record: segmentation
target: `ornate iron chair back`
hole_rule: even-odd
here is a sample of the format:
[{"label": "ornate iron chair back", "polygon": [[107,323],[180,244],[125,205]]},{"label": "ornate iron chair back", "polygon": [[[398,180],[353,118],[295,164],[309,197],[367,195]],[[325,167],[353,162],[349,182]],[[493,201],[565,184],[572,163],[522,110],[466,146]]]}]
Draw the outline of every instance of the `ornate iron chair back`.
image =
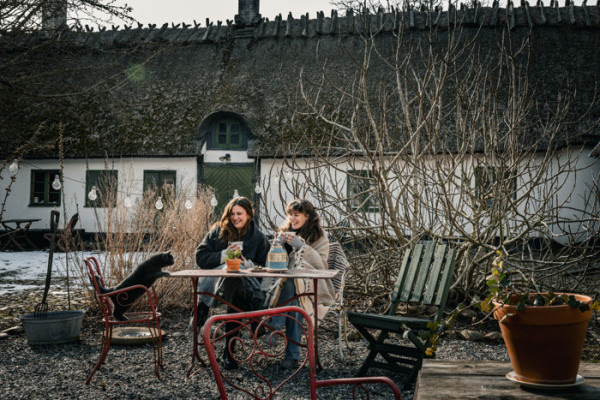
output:
[{"label": "ornate iron chair back", "polygon": [[[215,315],[208,319],[201,330],[210,364],[221,399],[229,399],[228,391],[238,396],[245,393],[249,398],[260,399],[271,399],[277,395],[285,395],[285,385],[294,383],[296,387],[306,387],[311,399],[317,399],[317,389],[332,386],[349,385],[348,395],[343,398],[367,398],[372,384],[377,393],[382,393],[386,388],[391,395],[385,398],[401,399],[400,391],[393,381],[386,377],[355,377],[321,380],[316,378],[316,359],[314,349],[313,322],[302,308],[291,306],[255,311]],[[282,316],[300,324],[305,339],[301,343],[302,352],[297,368],[284,373],[278,368],[278,363],[283,357],[287,340],[284,332],[276,331],[272,334],[279,337],[278,344],[272,347],[260,338],[261,327],[275,316]],[[216,355],[227,350],[231,357],[237,362],[238,368],[234,370],[222,370]],[[302,317],[297,319],[288,313],[299,313]]]},{"label": "ornate iron chair back", "polygon": [[[100,265],[95,257],[88,257],[83,260],[88,269],[88,274],[103,316],[102,321],[105,327],[102,351],[99,360],[87,378],[86,384],[89,384],[93,376],[103,363],[110,347],[113,336],[113,326],[135,325],[145,325],[150,333],[154,350],[154,367],[156,376],[159,377],[159,368],[163,368],[162,361],[162,333],[159,320],[161,316],[159,309],[158,299],[153,287],[147,288],[142,285],[137,285],[109,292],[102,292],[100,285],[106,289],[105,282],[102,275]],[[120,296],[128,297],[128,292],[144,290],[146,295],[140,299],[142,311],[128,312],[124,314],[127,320],[123,321],[118,320],[113,317],[111,295],[117,298]],[[144,298],[147,300],[144,304]]]}]

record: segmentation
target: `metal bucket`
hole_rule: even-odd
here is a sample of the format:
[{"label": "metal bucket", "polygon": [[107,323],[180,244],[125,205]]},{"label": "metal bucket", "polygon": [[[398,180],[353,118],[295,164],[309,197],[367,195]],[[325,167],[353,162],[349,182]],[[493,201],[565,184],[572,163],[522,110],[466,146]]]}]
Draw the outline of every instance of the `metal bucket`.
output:
[{"label": "metal bucket", "polygon": [[43,345],[67,343],[78,339],[85,310],[69,310],[67,311],[61,311],[47,312],[46,318],[34,317],[34,313],[26,314],[20,317],[25,331],[29,345]]}]

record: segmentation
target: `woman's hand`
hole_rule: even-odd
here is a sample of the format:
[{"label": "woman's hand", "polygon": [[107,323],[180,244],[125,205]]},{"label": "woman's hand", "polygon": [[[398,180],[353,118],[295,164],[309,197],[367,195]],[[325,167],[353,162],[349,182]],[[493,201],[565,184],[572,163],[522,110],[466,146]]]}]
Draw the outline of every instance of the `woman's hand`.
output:
[{"label": "woman's hand", "polygon": [[283,237],[285,242],[293,247],[298,250],[304,246],[304,242],[298,235],[294,233],[286,232],[287,233],[282,233],[282,237]]},{"label": "woman's hand", "polygon": [[277,235],[277,238],[283,246],[286,242],[286,239],[284,233],[280,231]]}]

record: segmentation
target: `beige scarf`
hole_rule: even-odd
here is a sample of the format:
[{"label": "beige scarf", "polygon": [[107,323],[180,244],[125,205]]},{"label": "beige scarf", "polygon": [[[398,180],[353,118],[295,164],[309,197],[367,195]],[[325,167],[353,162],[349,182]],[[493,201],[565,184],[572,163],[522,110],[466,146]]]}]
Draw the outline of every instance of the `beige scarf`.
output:
[{"label": "beige scarf", "polygon": [[[324,235],[323,237],[311,245],[306,244],[299,250],[295,250],[290,254],[289,265],[293,268],[301,268],[313,270],[322,270],[328,268],[327,262],[329,253],[329,239]],[[332,283],[330,279],[320,279],[318,283],[318,293],[317,316],[320,321],[328,311],[330,306],[334,303],[335,292]],[[314,292],[313,282],[313,278],[295,278],[296,294]],[[303,296],[299,298],[301,307],[314,319],[314,313],[313,300],[312,296]]]}]

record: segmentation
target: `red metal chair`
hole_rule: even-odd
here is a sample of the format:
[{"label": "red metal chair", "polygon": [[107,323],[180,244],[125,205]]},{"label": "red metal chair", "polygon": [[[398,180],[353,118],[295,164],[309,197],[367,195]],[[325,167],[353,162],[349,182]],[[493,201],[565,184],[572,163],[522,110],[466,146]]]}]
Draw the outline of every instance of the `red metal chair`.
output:
[{"label": "red metal chair", "polygon": [[[88,257],[83,259],[87,266],[90,279],[95,290],[96,296],[101,310],[103,314],[103,320],[105,328],[102,351],[99,360],[86,380],[86,384],[89,384],[94,374],[103,363],[110,347],[113,333],[113,326],[118,326],[144,323],[149,330],[154,350],[154,363],[156,376],[159,377],[159,368],[163,368],[162,359],[162,333],[159,320],[160,316],[158,298],[153,287],[147,288],[141,284],[102,294],[95,277],[98,277],[101,285],[106,288],[102,275],[98,261],[95,257]],[[129,291],[144,289],[147,296],[142,296],[139,301],[143,302],[146,298],[147,304],[143,304],[145,310],[125,313],[127,320],[122,322],[113,318],[110,295],[119,294],[126,296]]]},{"label": "red metal chair", "polygon": [[[228,399],[227,389],[239,395],[244,393],[253,399],[271,399],[277,396],[285,397],[285,393],[282,387],[289,382],[297,387],[306,387],[311,399],[317,399],[317,389],[332,386],[349,385],[348,395],[343,398],[369,398],[369,387],[381,395],[390,394],[384,398],[393,398],[401,400],[400,390],[390,378],[382,376],[372,377],[355,377],[321,380],[316,379],[316,359],[314,349],[313,321],[303,309],[291,306],[255,311],[215,315],[208,319],[202,329],[202,335],[212,371],[216,381],[221,399]],[[278,368],[276,362],[282,360],[287,339],[284,332],[276,331],[272,334],[280,337],[275,346],[268,345],[258,334],[263,324],[269,324],[269,320],[277,315],[289,318],[301,325],[305,339],[301,345],[303,350],[297,368],[288,372],[282,371]],[[217,359],[217,349],[228,352],[238,365],[238,370],[222,370]],[[289,312],[299,312],[303,318],[302,323],[287,314]],[[305,371],[304,366],[308,374],[308,383]],[[230,350],[235,347],[235,352]]]}]

